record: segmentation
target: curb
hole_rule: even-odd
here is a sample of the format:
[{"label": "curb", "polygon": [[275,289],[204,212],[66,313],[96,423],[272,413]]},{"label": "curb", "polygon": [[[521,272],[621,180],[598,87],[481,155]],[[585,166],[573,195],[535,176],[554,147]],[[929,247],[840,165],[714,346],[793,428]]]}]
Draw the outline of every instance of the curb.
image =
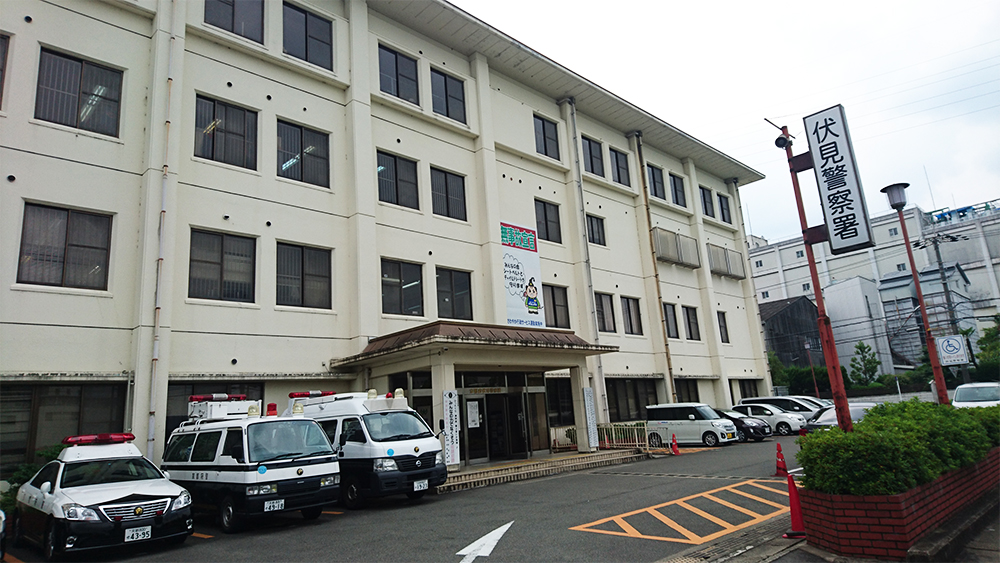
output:
[{"label": "curb", "polygon": [[953,561],[955,557],[988,522],[1000,505],[1000,488],[994,487],[986,492],[966,511],[959,515],[952,518],[910,548],[907,553],[906,561],[911,562]]}]

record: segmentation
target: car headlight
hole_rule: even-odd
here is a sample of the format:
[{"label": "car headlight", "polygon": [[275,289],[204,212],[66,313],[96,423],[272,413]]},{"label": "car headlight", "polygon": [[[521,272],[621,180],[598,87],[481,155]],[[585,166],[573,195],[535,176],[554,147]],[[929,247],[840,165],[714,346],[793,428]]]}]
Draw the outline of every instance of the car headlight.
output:
[{"label": "car headlight", "polygon": [[721,428],[725,428],[726,426],[726,424],[722,422],[718,421],[713,421],[712,424],[714,427]]},{"label": "car headlight", "polygon": [[185,489],[177,498],[175,498],[171,505],[171,510],[178,510],[188,506],[192,504],[192,499],[190,493]]},{"label": "car headlight", "polygon": [[246,488],[246,493],[248,496],[259,495],[263,495],[277,493],[277,484],[265,484],[263,485],[251,485]]},{"label": "car headlight", "polygon": [[339,484],[340,480],[340,474],[334,474],[336,475],[331,475],[321,478],[320,485],[321,487]]},{"label": "car headlight", "polygon": [[380,472],[391,471],[397,471],[398,469],[395,460],[388,458],[380,458],[374,460],[374,471]]},{"label": "car headlight", "polygon": [[443,451],[438,451],[435,455],[435,464],[444,464],[444,458]]},{"label": "car headlight", "polygon": [[89,508],[76,504],[66,504],[61,507],[67,520],[80,521],[99,521],[100,519],[97,513],[94,509]]}]

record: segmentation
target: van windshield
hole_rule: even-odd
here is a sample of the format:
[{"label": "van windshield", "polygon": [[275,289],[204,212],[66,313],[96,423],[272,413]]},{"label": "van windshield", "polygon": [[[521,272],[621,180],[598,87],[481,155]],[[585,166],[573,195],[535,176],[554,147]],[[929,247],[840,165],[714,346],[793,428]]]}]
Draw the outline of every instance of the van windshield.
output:
[{"label": "van windshield", "polygon": [[263,462],[281,459],[287,459],[317,455],[332,454],[333,450],[326,434],[315,421],[306,419],[297,420],[276,420],[249,425],[247,433],[249,450],[249,461],[254,462]]},{"label": "van windshield", "polygon": [[374,441],[381,442],[403,440],[417,438],[433,437],[432,433],[424,421],[415,412],[405,411],[375,413],[364,415],[363,418],[369,434]]},{"label": "van windshield", "polygon": [[710,407],[706,406],[699,406],[694,409],[702,416],[704,420],[713,420],[722,418]]}]

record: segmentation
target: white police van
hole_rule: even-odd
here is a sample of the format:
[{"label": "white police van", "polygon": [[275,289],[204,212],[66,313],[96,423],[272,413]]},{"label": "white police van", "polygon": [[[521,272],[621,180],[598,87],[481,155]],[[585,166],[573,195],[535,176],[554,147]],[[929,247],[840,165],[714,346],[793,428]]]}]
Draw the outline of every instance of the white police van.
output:
[{"label": "white police van", "polygon": [[380,396],[372,389],[367,393],[351,393],[337,394],[331,391],[312,391],[289,393],[289,407],[283,415],[300,413],[319,422],[332,441],[340,447],[338,453],[343,481],[340,488],[342,504],[354,510],[362,505],[364,498],[403,494],[414,500],[447,481],[447,468],[444,461],[440,442],[419,414],[408,405],[401,389],[396,389],[395,398],[391,392]]},{"label": "white police van", "polygon": [[320,517],[324,505],[335,502],[339,495],[339,463],[328,438],[316,421],[300,417],[278,417],[276,404],[271,403],[265,416],[261,416],[261,401],[247,401],[244,395],[191,395],[188,407],[189,419],[172,432],[164,452],[162,468],[170,472],[171,479],[187,488],[193,496],[196,508],[210,507],[217,510],[220,527],[227,533],[238,532],[249,517],[299,509],[306,520]]}]

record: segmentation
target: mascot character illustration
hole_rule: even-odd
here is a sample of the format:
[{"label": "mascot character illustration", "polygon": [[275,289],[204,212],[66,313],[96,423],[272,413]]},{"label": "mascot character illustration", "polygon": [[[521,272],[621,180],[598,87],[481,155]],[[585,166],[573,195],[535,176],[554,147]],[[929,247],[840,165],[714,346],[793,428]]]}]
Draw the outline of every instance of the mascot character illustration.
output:
[{"label": "mascot character illustration", "polygon": [[523,294],[525,304],[529,314],[538,314],[540,307],[537,288],[534,284],[534,278],[531,278]]}]

